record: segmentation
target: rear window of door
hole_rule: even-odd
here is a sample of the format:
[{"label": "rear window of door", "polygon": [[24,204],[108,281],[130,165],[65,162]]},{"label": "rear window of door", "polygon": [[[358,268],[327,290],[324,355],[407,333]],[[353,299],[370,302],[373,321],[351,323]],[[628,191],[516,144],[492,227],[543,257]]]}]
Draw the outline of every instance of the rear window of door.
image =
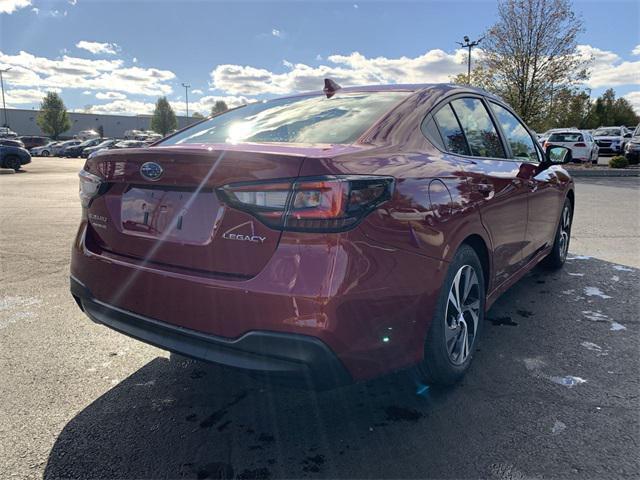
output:
[{"label": "rear window of door", "polygon": [[470,155],[469,149],[464,134],[456,117],[452,110],[450,105],[448,104],[438,110],[434,117],[436,123],[446,150],[449,152],[464,155]]},{"label": "rear window of door", "polygon": [[[504,135],[509,144],[514,158],[521,160],[532,162],[540,162],[540,157],[539,152],[532,137],[524,126],[513,114],[503,107],[495,103],[490,102],[491,107],[502,129]],[[564,135],[553,133],[549,140],[550,142],[555,135]],[[572,140],[555,140],[558,141],[574,141]]]},{"label": "rear window of door", "polygon": [[461,98],[452,101],[451,105],[454,110],[466,137],[472,156],[498,158],[506,158],[501,139],[489,114],[482,101],[476,98]]}]

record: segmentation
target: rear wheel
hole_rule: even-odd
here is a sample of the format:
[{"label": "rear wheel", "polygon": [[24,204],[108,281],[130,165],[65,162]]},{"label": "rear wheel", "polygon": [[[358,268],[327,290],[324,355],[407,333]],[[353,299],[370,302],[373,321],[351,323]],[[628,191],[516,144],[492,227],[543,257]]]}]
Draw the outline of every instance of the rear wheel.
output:
[{"label": "rear wheel", "polygon": [[21,168],[21,164],[20,159],[16,156],[10,155],[12,156],[7,156],[4,161],[4,168],[8,168],[17,171]]},{"label": "rear wheel", "polygon": [[556,234],[552,250],[551,251],[544,261],[544,265],[551,269],[559,269],[564,265],[568,252],[570,241],[573,211],[571,201],[566,197]]},{"label": "rear wheel", "polygon": [[48,150],[43,150],[41,153],[42,156],[47,157],[51,154],[50,153]]},{"label": "rear wheel", "polygon": [[484,318],[485,296],[484,276],[480,261],[473,248],[464,244],[458,251],[449,267],[432,320],[425,344],[424,360],[418,367],[418,372],[424,382],[438,384],[451,385],[460,379],[468,369],[478,340]]}]

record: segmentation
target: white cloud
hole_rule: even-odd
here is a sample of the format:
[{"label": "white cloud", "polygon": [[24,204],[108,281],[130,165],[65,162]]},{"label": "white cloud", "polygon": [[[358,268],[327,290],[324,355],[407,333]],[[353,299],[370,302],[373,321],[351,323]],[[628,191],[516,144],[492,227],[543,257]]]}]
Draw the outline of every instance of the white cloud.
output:
[{"label": "white cloud", "polygon": [[95,95],[96,98],[102,100],[120,100],[125,99],[127,98],[125,94],[117,92],[113,92],[109,91],[107,92],[100,92]]},{"label": "white cloud", "polygon": [[48,91],[54,91],[58,93],[62,90],[58,89],[48,89],[47,91],[39,89],[9,89],[5,91],[6,103],[10,106],[29,104],[40,103]]},{"label": "white cloud", "polygon": [[632,54],[635,55],[640,55],[640,44],[639,44],[632,50]]},{"label": "white cloud", "polygon": [[4,13],[11,14],[17,10],[27,7],[31,4],[31,0],[0,0],[0,14]]},{"label": "white cloud", "polygon": [[81,88],[87,90],[95,90],[118,91],[134,94],[150,96],[169,95],[173,90],[169,82],[175,78],[175,74],[171,71],[152,68],[124,67],[122,60],[116,59],[112,60],[86,59],[64,55],[61,59],[54,60],[44,57],[38,57],[23,51],[16,55],[7,55],[0,51],[0,67],[13,67],[10,71],[5,74],[5,81],[10,85],[29,87],[54,88]]},{"label": "white cloud", "polygon": [[[190,115],[194,112],[198,112],[207,117],[210,113],[212,108],[216,101],[221,100],[225,102],[229,108],[237,107],[237,106],[248,103],[253,100],[243,96],[205,96],[194,102],[190,101],[189,104],[189,109]],[[177,114],[184,115],[186,112],[186,107],[185,102],[179,102],[173,101],[171,104]]]},{"label": "white cloud", "polygon": [[272,36],[280,38],[284,37],[283,36],[283,32],[282,32],[278,29],[273,28],[271,32]]},{"label": "white cloud", "polygon": [[105,42],[106,43],[86,41],[82,40],[84,41],[79,41],[76,45],[77,48],[86,50],[94,54],[108,54],[115,55],[118,48],[117,44]]},{"label": "white cloud", "polygon": [[132,61],[133,63],[137,63],[138,61],[137,57],[133,57]]},{"label": "white cloud", "polygon": [[634,109],[637,114],[640,115],[640,91],[635,91],[627,94],[622,97],[626,99],[630,102]]},{"label": "white cloud", "polygon": [[414,83],[447,82],[452,75],[465,71],[466,55],[462,49],[450,54],[436,48],[416,57],[388,58],[384,57],[368,58],[356,51],[348,55],[332,55],[327,58],[328,65],[314,67],[304,64],[288,64],[289,72],[278,73],[256,67],[229,64],[219,65],[211,73],[211,86],[227,93],[252,95],[267,94],[284,94],[298,91],[317,90],[321,88],[323,78],[330,77],[343,86],[388,83]]},{"label": "white cloud", "polygon": [[91,95],[92,93],[91,91],[87,90],[86,90],[81,93],[84,95]]},{"label": "white cloud", "polygon": [[196,95],[201,94],[199,95],[203,94],[203,91],[201,89],[193,89],[192,92],[192,94]]},{"label": "white cloud", "polygon": [[152,114],[155,107],[155,102],[147,102],[124,99],[120,99],[106,104],[94,105],[89,106],[85,111],[92,113],[129,115],[146,114]]},{"label": "white cloud", "polygon": [[591,73],[587,85],[592,88],[605,87],[610,87],[622,85],[631,85],[640,84],[640,61],[623,61],[619,55],[613,52],[604,50],[588,45],[579,45],[577,48],[579,55],[586,60],[591,59],[590,71]]},{"label": "white cloud", "polygon": [[34,7],[30,10],[33,12],[37,15],[39,14],[40,10],[39,8],[35,7]]},{"label": "white cloud", "polygon": [[69,4],[74,6],[75,5],[77,4],[77,0],[68,0],[68,2]]}]

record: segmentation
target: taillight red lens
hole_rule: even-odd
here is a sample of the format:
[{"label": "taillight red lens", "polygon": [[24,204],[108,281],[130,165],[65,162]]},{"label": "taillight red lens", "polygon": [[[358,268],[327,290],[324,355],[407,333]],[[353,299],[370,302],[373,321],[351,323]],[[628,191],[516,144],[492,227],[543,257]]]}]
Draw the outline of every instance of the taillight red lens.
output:
[{"label": "taillight red lens", "polygon": [[250,213],[272,228],[296,231],[342,231],[351,228],[381,203],[392,197],[393,177],[361,176],[333,176],[329,177],[301,178],[294,180],[237,184],[226,185],[217,190],[222,200],[231,206]]},{"label": "taillight red lens", "polygon": [[576,143],[575,142],[574,147],[586,147],[586,144],[584,143]]}]

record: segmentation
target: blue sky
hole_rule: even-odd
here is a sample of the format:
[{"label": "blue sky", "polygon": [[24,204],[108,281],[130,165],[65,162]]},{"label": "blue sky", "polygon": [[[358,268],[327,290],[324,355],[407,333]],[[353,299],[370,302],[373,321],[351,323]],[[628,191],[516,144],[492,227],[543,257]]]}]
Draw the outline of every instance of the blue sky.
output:
[{"label": "blue sky", "polygon": [[[147,113],[159,95],[166,95],[178,111],[184,110],[184,82],[191,83],[190,109],[207,113],[215,99],[223,98],[233,104],[257,98],[319,88],[323,75],[331,75],[346,84],[370,83],[447,81],[452,74],[465,70],[465,57],[455,44],[464,34],[476,38],[497,19],[496,1],[333,2],[216,2],[212,1],[0,0],[0,67],[13,67],[5,76],[7,101],[12,107],[35,108],[45,90],[59,90],[70,110],[123,113]],[[611,85],[619,95],[626,95],[640,113],[640,1],[575,1],[575,10],[583,17],[586,31],[579,37],[580,50],[595,57],[591,87],[595,96]]]}]

